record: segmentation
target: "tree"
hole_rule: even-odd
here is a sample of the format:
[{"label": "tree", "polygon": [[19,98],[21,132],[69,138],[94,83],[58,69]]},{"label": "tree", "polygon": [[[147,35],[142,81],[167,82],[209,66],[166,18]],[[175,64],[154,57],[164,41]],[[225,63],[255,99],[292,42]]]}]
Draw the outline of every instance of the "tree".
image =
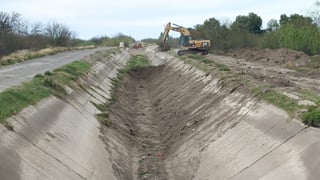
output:
[{"label": "tree", "polygon": [[0,33],[5,33],[16,32],[20,27],[21,23],[20,14],[13,12],[10,16],[10,14],[4,12],[0,12]]},{"label": "tree", "polygon": [[249,12],[249,32],[254,33],[261,33],[262,19],[261,17],[256,14],[251,12],[250,14]]},{"label": "tree", "polygon": [[231,26],[232,29],[237,30],[243,30],[247,31],[251,33],[261,33],[262,20],[261,17],[256,14],[251,12],[248,16],[241,15],[237,16],[235,21]]},{"label": "tree", "polygon": [[265,37],[264,42],[265,47],[274,48],[279,48],[277,47],[286,48],[290,48],[295,50],[302,51],[310,55],[316,54],[320,52],[320,33],[317,26],[310,17],[306,17],[301,15],[295,14],[288,16],[283,13],[280,17],[280,26],[279,30],[272,32],[268,33]]},{"label": "tree", "polygon": [[267,24],[267,30],[270,31],[274,31],[278,30],[280,25],[279,25],[277,20],[273,19],[271,19]]},{"label": "tree", "polygon": [[213,18],[211,18],[204,21],[203,25],[199,25],[195,26],[195,30],[196,30],[202,33],[198,34],[199,37],[194,36],[194,38],[214,39],[217,39],[219,35],[220,23],[217,19]]},{"label": "tree", "polygon": [[282,14],[280,17],[280,26],[284,26],[289,24],[291,25],[299,28],[300,27],[312,25],[314,25],[313,22],[312,18],[297,14],[290,15],[290,17],[286,16],[288,15]]},{"label": "tree", "polygon": [[249,30],[249,17],[247,16],[240,15],[238,16],[237,16],[235,21],[232,23],[231,28],[234,30],[245,30],[245,31]]},{"label": "tree", "polygon": [[48,24],[45,29],[45,33],[48,38],[53,45],[58,46],[64,46],[68,45],[68,44],[72,37],[73,33],[73,32],[70,31],[68,27],[62,24],[56,23],[57,22],[52,22]]},{"label": "tree", "polygon": [[309,13],[309,15],[313,20],[313,22],[317,24],[319,27],[320,25],[320,1],[315,1],[314,6],[314,7],[310,9],[308,15]]},{"label": "tree", "polygon": [[18,42],[19,40],[18,36],[16,35],[20,28],[21,22],[20,16],[19,14],[14,12],[11,14],[6,13],[4,12],[0,12],[0,56],[7,54],[14,51],[19,48],[20,48],[21,44],[21,43]]}]

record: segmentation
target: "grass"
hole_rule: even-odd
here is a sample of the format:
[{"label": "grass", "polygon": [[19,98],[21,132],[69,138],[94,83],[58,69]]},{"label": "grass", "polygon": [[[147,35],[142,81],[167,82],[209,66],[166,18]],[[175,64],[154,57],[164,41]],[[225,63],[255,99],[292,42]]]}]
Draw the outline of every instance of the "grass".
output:
[{"label": "grass", "polygon": [[300,113],[300,117],[305,124],[316,127],[320,127],[320,110],[319,106],[320,102],[320,96],[313,92],[308,90],[304,90],[299,93],[304,97],[302,98],[315,102],[317,105],[317,107],[311,106],[303,106],[298,104],[298,100],[293,99],[281,93],[274,90],[272,90],[270,86],[266,84],[261,84],[263,85],[256,86],[252,91],[253,94],[260,97],[266,101],[284,110],[290,114],[292,114],[299,111],[300,110],[307,109],[307,111]]},{"label": "grass", "polygon": [[141,55],[134,55],[136,56],[131,56],[131,57],[128,61],[125,67],[119,70],[116,77],[111,79],[111,85],[110,96],[108,99],[108,103],[106,104],[98,104],[92,103],[103,113],[96,114],[97,119],[103,124],[107,126],[108,127],[110,127],[111,123],[111,121],[107,112],[108,111],[109,111],[111,106],[115,104],[118,100],[118,93],[120,88],[123,84],[123,80],[124,80],[126,74],[131,71],[135,71],[141,68],[145,68],[151,65],[151,61],[145,56]]},{"label": "grass", "polygon": [[262,94],[261,97],[268,102],[277,106],[288,112],[290,114],[291,114],[300,108],[299,104],[298,106],[298,101],[291,98],[281,93],[274,90],[270,90],[265,93]]},{"label": "grass", "polygon": [[[320,95],[317,94],[309,90],[303,90],[299,92],[302,96],[302,98],[316,103],[317,107],[311,106],[299,105],[298,100],[293,99],[274,89],[268,84],[261,83],[253,88],[249,87],[253,85],[247,80],[243,80],[244,83],[248,88],[254,96],[257,96],[269,103],[274,105],[286,111],[290,115],[298,115],[302,120],[306,124],[311,126],[320,127]],[[229,67],[223,64],[217,63],[218,62],[208,60],[206,57],[199,55],[193,54],[191,55],[178,57],[183,61],[207,73],[210,68],[210,66],[214,66],[220,70],[218,71],[230,71]],[[310,68],[315,69],[320,69],[320,56],[314,56],[305,68],[306,69],[298,69],[306,72],[310,71]],[[219,81],[221,85],[227,77],[223,76]]]},{"label": "grass", "polygon": [[311,57],[311,60],[308,64],[308,66],[314,69],[319,69],[320,67],[320,56],[318,55],[319,56],[315,56]]},{"label": "grass", "polygon": [[109,127],[111,126],[111,121],[108,114],[104,112],[102,113],[96,114],[96,117],[98,120],[99,121],[106,126]]},{"label": "grass", "polygon": [[27,50],[18,51],[7,56],[1,57],[0,60],[0,66],[3,66],[18,63],[36,58],[51,55],[56,54],[62,52],[73,50],[91,49],[96,47],[95,46],[89,45],[91,46],[87,46],[69,47],[55,47],[43,49],[35,51],[31,51]]},{"label": "grass", "polygon": [[309,90],[303,90],[301,91],[300,92],[300,93],[303,97],[304,99],[315,102],[316,104],[320,105],[320,95],[317,94]]},{"label": "grass", "polygon": [[201,55],[195,54],[191,54],[186,57],[192,59],[197,60],[206,64],[210,64],[212,62],[205,57]]},{"label": "grass", "polygon": [[116,77],[111,79],[111,83],[112,85],[110,94],[110,98],[108,99],[109,103],[108,107],[109,106],[110,106],[116,102],[117,102],[118,98],[118,90],[121,86],[123,82],[124,77],[129,71],[133,71],[138,70],[138,69],[147,67],[151,65],[151,62],[146,56],[142,55],[136,55],[131,57],[124,68],[119,70]]},{"label": "grass", "polygon": [[309,90],[303,90],[299,92],[305,97],[303,98],[316,103],[317,107],[312,107],[314,106],[308,107],[308,110],[302,114],[302,119],[304,123],[311,126],[320,127],[320,95],[317,94]]},{"label": "grass", "polygon": [[193,66],[194,66],[199,69],[205,72],[207,72],[209,71],[209,67],[207,66],[214,66],[220,70],[221,71],[230,71],[230,69],[227,65],[219,63],[216,62],[208,59],[205,56],[197,54],[191,54],[187,56],[179,56],[180,59]]},{"label": "grass", "polygon": [[46,88],[42,83],[42,81],[37,78],[36,78],[31,81],[32,82],[25,83],[20,86],[14,87],[6,90],[0,93],[0,122],[3,123],[7,118],[20,112],[21,110],[29,105],[32,105],[36,103],[42,99],[49,96],[50,94],[49,89]]},{"label": "grass", "polygon": [[219,63],[214,63],[217,68],[221,71],[230,71],[230,69],[227,65]]},{"label": "grass", "polygon": [[284,110],[290,114],[292,114],[298,110],[302,106],[298,105],[298,101],[287,96],[282,93],[275,90],[271,89],[270,85],[266,84],[261,84],[252,89],[252,93],[254,96],[258,96],[260,97],[269,103],[270,103]]},{"label": "grass", "polygon": [[320,108],[318,108],[312,107],[308,109],[308,111],[303,113],[302,116],[303,122],[308,125],[316,127],[320,127]]},{"label": "grass", "polygon": [[151,64],[151,62],[146,56],[142,55],[134,55],[136,56],[132,56],[127,63],[127,64],[125,68],[125,69],[129,71],[131,70],[135,70],[140,68],[144,68],[150,66]]},{"label": "grass", "polygon": [[66,65],[58,69],[53,72],[47,72],[43,75],[39,74],[34,77],[30,82],[24,83],[22,85],[10,88],[0,93],[0,122],[4,123],[5,119],[20,112],[24,108],[30,105],[36,104],[38,102],[42,99],[49,96],[51,93],[55,94],[64,92],[64,85],[70,85],[72,82],[78,80],[79,76],[84,74],[90,68],[90,64],[84,61],[76,61]]},{"label": "grass", "polygon": [[98,110],[102,112],[106,110],[107,108],[108,107],[104,104],[98,104],[92,101],[90,101]]},{"label": "grass", "polygon": [[54,70],[54,74],[58,74],[60,73],[64,75],[66,75],[66,77],[61,76],[59,79],[63,79],[64,77],[64,81],[67,85],[70,81],[72,81],[76,80],[79,76],[83,74],[90,69],[91,65],[88,63],[84,61],[75,61],[71,63]]}]

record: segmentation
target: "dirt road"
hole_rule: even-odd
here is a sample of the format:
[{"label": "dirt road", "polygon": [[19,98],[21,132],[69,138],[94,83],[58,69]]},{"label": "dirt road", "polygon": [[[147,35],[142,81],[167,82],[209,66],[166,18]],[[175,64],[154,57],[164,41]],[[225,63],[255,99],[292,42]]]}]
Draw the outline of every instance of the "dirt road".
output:
[{"label": "dirt road", "polygon": [[101,50],[105,50],[107,48],[98,48],[96,49],[90,49],[73,51],[69,52],[65,52],[54,55],[38,58],[21,63],[2,67],[0,69],[0,92],[11,86],[17,85],[25,81],[31,80],[34,76],[34,75],[43,73],[47,71],[50,71],[57,68],[74,61],[79,60],[97,51]]}]

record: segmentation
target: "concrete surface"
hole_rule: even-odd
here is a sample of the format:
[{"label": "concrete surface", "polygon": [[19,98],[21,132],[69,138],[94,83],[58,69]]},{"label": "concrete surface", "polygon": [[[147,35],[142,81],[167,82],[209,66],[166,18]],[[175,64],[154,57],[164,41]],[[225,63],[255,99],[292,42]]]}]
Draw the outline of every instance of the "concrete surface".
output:
[{"label": "concrete surface", "polygon": [[[202,72],[164,53],[153,54],[150,50],[147,55],[155,59],[155,64],[166,62],[164,73],[167,77],[176,77],[163,82],[177,85],[176,92],[172,88],[168,90],[173,95],[159,102],[169,106],[168,111],[162,113],[167,117],[171,117],[175,114],[189,114],[188,121],[184,120],[177,122],[177,127],[166,127],[173,132],[185,129],[184,134],[174,137],[164,156],[168,179],[184,180],[193,179],[197,180],[234,179],[254,180],[259,179],[285,179],[314,180],[320,178],[320,158],[318,154],[320,150],[320,133],[319,129],[307,127],[297,120],[291,118],[282,110],[243,94],[222,89],[217,84],[218,80],[211,75],[207,76]],[[117,130],[110,129],[111,133],[107,145],[102,141],[100,125],[93,114],[100,112],[90,102],[104,102],[107,97],[111,78],[116,76],[116,69],[122,66],[130,56],[127,52],[113,56],[112,60],[98,61],[89,75],[88,82],[93,88],[88,91],[74,89],[69,98],[64,100],[52,96],[33,106],[30,106],[17,115],[7,121],[13,126],[14,131],[7,130],[4,126],[0,126],[0,179],[8,180],[25,179],[117,179],[119,171],[115,171],[116,165],[114,159],[115,153],[124,152],[130,152],[130,147],[128,148],[117,134]],[[117,157],[119,161],[128,166],[130,154],[125,154]],[[184,94],[190,92],[194,87],[202,87],[192,95]],[[161,124],[165,127],[166,123],[170,124],[174,118],[168,118]],[[198,119],[198,112],[203,118],[196,125],[194,121]],[[166,88],[155,96],[166,95]],[[175,104],[182,100],[189,99],[187,103]],[[181,76],[186,79],[177,81]],[[133,170],[127,167],[128,172]],[[107,146],[113,144],[117,146]]]},{"label": "concrete surface", "polygon": [[[175,73],[184,74],[191,84],[201,81],[206,85],[195,99],[186,105],[180,107],[172,106],[183,112],[193,111],[192,115],[209,104],[210,101],[206,101],[197,109],[187,107],[196,107],[198,100],[210,97],[212,93],[217,99],[206,109],[207,113],[201,113],[201,117],[206,117],[204,122],[198,126],[191,126],[193,132],[182,137],[168,150],[173,152],[166,158],[170,179],[191,179],[198,180],[241,179],[246,180],[267,179],[271,180],[296,179],[314,180],[319,179],[320,175],[319,169],[320,165],[320,158],[317,154],[320,150],[320,133],[319,129],[306,126],[298,120],[290,118],[287,113],[273,106],[236,92],[232,93],[226,92],[217,85],[218,79],[212,76],[206,77],[204,73],[195,70],[188,65],[182,63],[178,60],[171,58],[168,66],[174,67]],[[189,95],[182,93],[193,87],[187,86],[179,87],[179,93],[182,97]],[[190,126],[190,122],[187,122],[186,127]],[[163,54],[159,57],[163,58]]]},{"label": "concrete surface", "polygon": [[[115,179],[112,168],[108,151],[106,150],[105,145],[101,139],[100,124],[95,118],[95,114],[99,112],[92,104],[91,101],[101,101],[97,92],[91,92],[91,96],[82,90],[74,89],[69,98],[62,100],[53,96],[45,99],[33,106],[29,106],[17,115],[7,120],[12,125],[14,130],[11,131],[0,125],[0,180],[35,179],[57,179],[62,180],[72,179],[76,180],[81,179]],[[127,60],[129,56],[123,54],[115,56],[110,60],[100,61],[93,67],[88,80],[93,86],[98,85],[102,91],[109,88],[109,77],[114,77],[118,68],[122,66]],[[105,97],[109,94],[105,92]]]}]

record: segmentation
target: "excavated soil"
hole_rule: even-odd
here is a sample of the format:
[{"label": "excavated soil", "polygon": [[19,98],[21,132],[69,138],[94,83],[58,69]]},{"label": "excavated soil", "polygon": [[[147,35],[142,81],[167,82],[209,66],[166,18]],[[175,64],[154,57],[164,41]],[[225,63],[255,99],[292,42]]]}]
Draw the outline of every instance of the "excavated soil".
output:
[{"label": "excavated soil", "polygon": [[229,55],[234,57],[237,58],[245,59],[249,61],[259,62],[262,63],[270,65],[279,65],[292,67],[293,66],[295,67],[302,66],[306,65],[310,60],[310,56],[300,51],[296,51],[291,49],[282,48],[271,50],[273,49],[254,49],[250,48],[252,49],[236,49],[229,53]]}]

